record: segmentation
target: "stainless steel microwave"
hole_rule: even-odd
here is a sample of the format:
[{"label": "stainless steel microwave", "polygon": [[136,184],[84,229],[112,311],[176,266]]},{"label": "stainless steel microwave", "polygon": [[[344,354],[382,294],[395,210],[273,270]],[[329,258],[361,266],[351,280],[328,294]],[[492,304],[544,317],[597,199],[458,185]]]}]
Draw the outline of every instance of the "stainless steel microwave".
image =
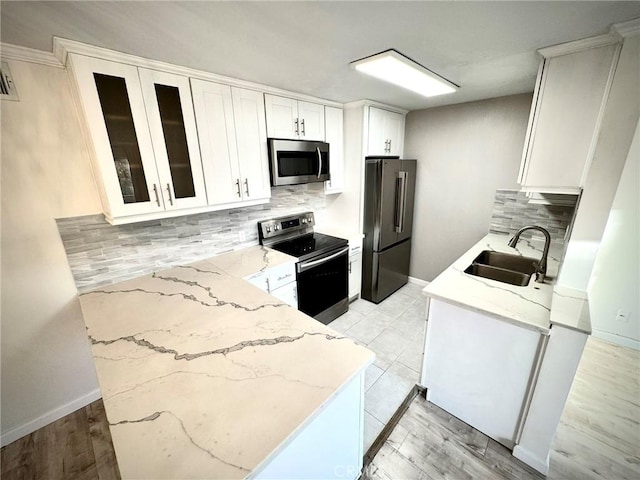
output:
[{"label": "stainless steel microwave", "polygon": [[271,185],[276,186],[318,182],[323,182],[330,179],[330,167],[329,144],[325,142],[268,138],[268,145]]}]

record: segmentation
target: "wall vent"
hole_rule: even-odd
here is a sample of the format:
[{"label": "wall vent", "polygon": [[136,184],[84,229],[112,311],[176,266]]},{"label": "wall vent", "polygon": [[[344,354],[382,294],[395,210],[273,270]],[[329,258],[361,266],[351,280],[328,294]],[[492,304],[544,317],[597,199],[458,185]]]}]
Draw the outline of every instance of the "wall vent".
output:
[{"label": "wall vent", "polygon": [[0,64],[0,99],[5,100],[19,101],[18,94],[9,69],[8,63],[3,60]]}]

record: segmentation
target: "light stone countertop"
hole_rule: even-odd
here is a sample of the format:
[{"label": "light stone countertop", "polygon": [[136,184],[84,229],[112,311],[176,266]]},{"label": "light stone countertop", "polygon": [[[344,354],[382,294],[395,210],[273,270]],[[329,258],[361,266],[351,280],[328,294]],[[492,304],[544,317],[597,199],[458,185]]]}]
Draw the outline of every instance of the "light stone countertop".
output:
[{"label": "light stone countertop", "polygon": [[210,263],[226,272],[234,277],[247,279],[255,275],[259,275],[267,269],[288,263],[293,263],[298,262],[296,258],[278,251],[259,245],[258,245],[220,255],[207,259]]},{"label": "light stone countertop", "polygon": [[[351,380],[373,361],[373,353],[230,273],[235,267],[230,263],[223,269],[204,259],[193,264],[172,268],[83,294],[80,298],[116,454],[122,478],[243,478],[259,472],[307,422]],[[258,249],[248,252],[233,252],[240,260],[237,273],[243,275],[251,258],[259,259],[255,265],[260,271],[266,258],[270,266],[286,259]]]},{"label": "light stone countertop", "polygon": [[550,321],[552,325],[554,324],[585,333],[591,334],[591,324],[588,298],[587,293],[559,285],[556,285],[553,293]]},{"label": "light stone countertop", "polygon": [[546,280],[543,284],[535,283],[533,276],[528,286],[517,286],[463,273],[478,254],[484,250],[491,250],[540,259],[544,241],[521,239],[515,249],[508,246],[509,235],[489,233],[472,247],[433,281],[424,288],[423,292],[426,296],[456,304],[503,320],[511,323],[538,331],[543,334],[550,334],[550,315],[552,302],[553,284],[557,275],[562,247],[558,244],[552,244],[548,255]]}]

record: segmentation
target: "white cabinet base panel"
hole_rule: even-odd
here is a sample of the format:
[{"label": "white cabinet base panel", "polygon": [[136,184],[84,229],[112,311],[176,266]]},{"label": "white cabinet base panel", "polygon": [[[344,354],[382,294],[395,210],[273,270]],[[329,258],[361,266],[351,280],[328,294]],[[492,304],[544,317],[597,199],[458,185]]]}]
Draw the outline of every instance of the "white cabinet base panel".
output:
[{"label": "white cabinet base panel", "polygon": [[525,400],[542,336],[538,333],[485,315],[433,299],[430,300],[422,383],[427,387],[427,399],[509,448],[514,446]]},{"label": "white cabinet base panel", "polygon": [[262,479],[359,479],[363,464],[363,452],[364,372],[355,378],[324,407],[309,424],[303,426],[289,439],[289,443],[272,459],[266,459],[267,465],[253,478]]}]

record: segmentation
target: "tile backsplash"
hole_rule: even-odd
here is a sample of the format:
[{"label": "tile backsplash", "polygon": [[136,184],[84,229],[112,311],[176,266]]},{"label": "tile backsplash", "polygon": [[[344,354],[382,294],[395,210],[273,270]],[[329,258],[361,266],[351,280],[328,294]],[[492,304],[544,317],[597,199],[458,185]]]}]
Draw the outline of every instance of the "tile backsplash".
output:
[{"label": "tile backsplash", "polygon": [[57,219],[58,228],[78,291],[82,293],[96,288],[150,273],[157,270],[206,258],[240,247],[258,244],[257,221],[279,216],[311,210],[315,213],[317,223],[321,222],[326,209],[325,195],[321,183],[271,188],[272,196],[269,204],[121,225],[112,225],[105,221],[103,215],[95,215]]},{"label": "tile backsplash", "polygon": [[[564,243],[570,229],[574,216],[578,199],[578,195],[563,195],[563,204],[548,205],[531,202],[526,193],[514,190],[496,190],[489,230],[492,233],[507,233],[513,235],[522,227],[528,225],[537,225],[543,227],[549,231],[553,242]],[[530,238],[534,236],[543,236],[537,231],[528,231],[522,234],[522,238]]]}]

